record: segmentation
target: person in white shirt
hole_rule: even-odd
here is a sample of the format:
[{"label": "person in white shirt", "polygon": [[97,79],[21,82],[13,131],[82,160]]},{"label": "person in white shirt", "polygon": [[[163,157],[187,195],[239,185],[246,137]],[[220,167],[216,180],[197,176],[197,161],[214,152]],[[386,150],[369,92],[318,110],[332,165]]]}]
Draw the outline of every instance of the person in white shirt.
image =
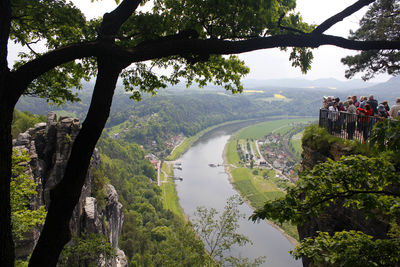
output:
[{"label": "person in white shirt", "polygon": [[337,120],[338,120],[339,113],[338,106],[337,108],[338,104],[337,102],[334,102],[332,106],[329,106],[328,111],[328,131],[331,135],[333,131],[333,130],[336,125]]},{"label": "person in white shirt", "polygon": [[389,111],[389,115],[391,118],[395,118],[399,116],[400,110],[400,97],[396,98],[396,104],[392,106],[390,110]]},{"label": "person in white shirt", "polygon": [[358,118],[357,113],[357,109],[354,105],[352,100],[348,100],[349,108],[348,106],[346,117],[347,129],[348,139],[352,141],[353,137],[355,131],[357,118]]}]

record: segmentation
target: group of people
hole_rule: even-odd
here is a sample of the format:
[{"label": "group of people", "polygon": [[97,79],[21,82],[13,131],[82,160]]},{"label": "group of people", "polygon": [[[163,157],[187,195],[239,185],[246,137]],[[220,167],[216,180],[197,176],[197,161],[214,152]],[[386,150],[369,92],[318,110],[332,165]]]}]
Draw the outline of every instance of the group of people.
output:
[{"label": "group of people", "polygon": [[400,116],[400,97],[396,99],[396,104],[390,108],[387,101],[383,101],[379,105],[373,94],[368,97],[362,95],[358,101],[357,96],[350,96],[343,102],[337,97],[324,97],[322,110],[325,110],[324,114],[326,114],[328,131],[331,133],[341,133],[342,129],[346,131],[348,139],[352,139],[357,129],[361,134],[362,132],[363,141],[367,140],[370,132],[373,126],[376,122],[385,118],[395,118]]}]

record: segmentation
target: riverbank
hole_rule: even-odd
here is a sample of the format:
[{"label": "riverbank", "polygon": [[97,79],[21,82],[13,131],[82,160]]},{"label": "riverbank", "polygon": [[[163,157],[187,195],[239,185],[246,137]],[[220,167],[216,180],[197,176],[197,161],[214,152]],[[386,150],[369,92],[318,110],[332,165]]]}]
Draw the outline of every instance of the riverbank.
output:
[{"label": "riverbank", "polygon": [[[228,176],[229,181],[235,189],[237,191],[240,193],[240,190],[235,183],[235,181],[231,172],[232,164],[228,162],[227,155],[227,149],[228,145],[231,140],[230,138],[223,151],[223,162],[225,171]],[[299,243],[297,239],[289,235],[279,226],[273,222],[269,221],[270,220],[265,220],[266,224],[267,223],[279,231],[282,235],[286,237],[289,242],[294,246],[297,246]],[[256,209],[253,205],[250,200],[245,197],[243,197],[243,198],[247,205],[253,209],[253,210],[257,210]]]},{"label": "riverbank", "polygon": [[176,189],[176,185],[173,179],[174,173],[173,168],[175,162],[171,161],[169,162],[163,162],[161,166],[161,176],[160,174],[161,183],[160,187],[162,191],[163,205],[166,210],[170,210],[174,214],[183,221],[188,221],[188,219],[179,203],[179,198]]},{"label": "riverbank", "polygon": [[305,117],[293,116],[272,116],[270,117],[253,119],[249,120],[241,120],[229,121],[219,124],[211,126],[201,131],[195,135],[190,137],[185,137],[178,145],[174,147],[170,155],[165,160],[172,161],[178,159],[181,155],[185,153],[192,145],[202,137],[208,133],[214,130],[222,127],[233,126],[243,124],[243,128],[247,127],[247,126],[259,123],[265,121],[273,121],[281,119],[290,119],[303,118]]},{"label": "riverbank", "polygon": [[195,135],[190,137],[186,137],[176,146],[174,148],[171,152],[171,153],[166,159],[166,160],[171,161],[173,161],[177,159],[183,154],[197,141],[203,136],[207,133],[217,128],[232,124],[241,123],[241,122],[245,122],[245,120],[239,120],[235,121],[230,121],[220,124],[215,125],[207,128],[201,131]]},{"label": "riverbank", "polygon": [[[283,135],[287,132],[292,130],[293,126],[299,123],[305,123],[312,118],[292,118],[285,120],[277,120],[255,124],[240,130],[231,136],[224,148],[223,157],[225,170],[233,187],[239,192],[248,204],[254,210],[262,207],[266,201],[271,201],[284,196],[287,193],[285,189],[294,185],[283,179],[284,176],[280,170],[267,163],[262,166],[256,163],[267,161],[263,157],[256,143],[258,139],[272,133],[279,133],[279,135]],[[277,229],[294,245],[298,244],[298,236],[297,227],[288,223],[279,224],[269,221],[267,222]],[[279,143],[274,146],[279,147]]]},{"label": "riverbank", "polygon": [[179,202],[179,198],[177,194],[176,188],[176,184],[172,177],[174,177],[174,165],[177,159],[182,155],[197,141],[203,136],[208,133],[217,128],[226,126],[228,125],[242,123],[247,121],[231,121],[209,127],[201,131],[195,135],[184,139],[176,146],[174,148],[171,153],[161,165],[161,188],[163,192],[162,196],[164,208],[171,211],[183,220],[188,221],[188,214],[185,213]]},{"label": "riverbank", "polygon": [[[266,200],[271,200],[285,195],[273,182],[275,178],[275,172],[268,170],[260,170],[255,180],[252,181],[254,170],[235,165],[239,160],[237,153],[231,153],[231,155],[236,154],[231,162],[228,161],[226,153],[229,142],[223,148],[223,158],[225,167],[225,171],[228,175],[230,184],[232,184],[236,191],[241,194],[248,204],[253,210],[262,206]],[[170,160],[176,160],[182,155],[200,139],[208,134],[212,135],[212,132],[218,132],[220,127],[224,129],[228,128],[230,133],[234,132],[239,133],[245,136],[259,135],[261,132],[265,133],[265,121],[270,120],[267,127],[270,132],[279,129],[297,120],[304,120],[304,118],[287,118],[279,117],[274,117],[266,118],[262,121],[255,120],[249,121],[232,121],[210,127],[189,138],[184,139],[173,151],[167,159]],[[163,179],[163,195],[166,208],[169,209],[182,218],[187,218],[179,202],[176,190],[176,182],[171,178]],[[266,222],[277,229],[294,245],[298,244],[296,238],[298,238],[297,229],[293,226],[286,223],[282,227],[270,221]],[[169,161],[169,176],[174,177],[173,162]],[[272,179],[263,179],[266,173]],[[235,180],[233,176],[241,176],[241,178]],[[234,152],[236,147],[231,150]],[[227,165],[231,165],[230,169]],[[259,187],[262,190],[258,191]]]}]

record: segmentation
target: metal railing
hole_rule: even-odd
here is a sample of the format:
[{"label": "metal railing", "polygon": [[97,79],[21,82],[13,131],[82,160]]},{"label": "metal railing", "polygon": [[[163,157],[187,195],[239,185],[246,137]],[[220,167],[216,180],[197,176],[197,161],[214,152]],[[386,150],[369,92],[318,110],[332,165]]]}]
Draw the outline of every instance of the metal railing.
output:
[{"label": "metal railing", "polygon": [[361,142],[366,142],[369,138],[374,125],[378,122],[384,120],[381,117],[367,116],[356,114],[349,113],[345,112],[339,112],[331,111],[324,109],[320,109],[319,122],[319,126],[327,129],[330,134],[344,139],[354,140],[358,140]]}]

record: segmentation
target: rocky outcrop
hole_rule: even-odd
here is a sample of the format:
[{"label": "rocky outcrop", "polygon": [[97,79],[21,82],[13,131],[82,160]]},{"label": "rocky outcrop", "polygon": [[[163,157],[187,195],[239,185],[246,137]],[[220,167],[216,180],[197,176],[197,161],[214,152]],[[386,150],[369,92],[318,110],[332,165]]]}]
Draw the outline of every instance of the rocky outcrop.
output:
[{"label": "rocky outcrop", "polygon": [[303,145],[302,159],[300,169],[302,171],[307,169],[311,169],[317,164],[324,162],[329,158],[335,160],[339,160],[343,156],[354,154],[353,148],[351,146],[347,146],[341,143],[335,143],[330,145],[329,144],[329,149],[324,152],[322,152],[306,145]]},{"label": "rocky outcrop", "polygon": [[[332,233],[345,230],[354,230],[361,231],[369,235],[382,239],[387,238],[388,224],[376,219],[368,219],[358,210],[343,207],[342,203],[339,201],[336,205],[332,205],[327,209],[325,213],[318,217],[312,217],[304,215],[307,219],[307,223],[298,227],[299,236],[301,240],[308,237],[316,236],[317,232],[319,231]],[[323,152],[316,150],[309,146],[303,144],[302,161],[300,169],[301,171],[312,168],[317,164],[325,161],[329,158],[334,160],[338,160],[343,156],[354,154],[356,154],[352,147],[342,142],[338,141],[329,145],[329,149],[327,149]],[[311,266],[306,258],[303,258],[303,266]]]},{"label": "rocky outcrop", "polygon": [[[43,205],[48,206],[50,202],[50,190],[59,183],[63,176],[67,162],[72,146],[73,141],[79,133],[80,127],[80,121],[76,119],[65,117],[61,117],[57,120],[56,114],[50,112],[46,123],[40,123],[29,129],[24,133],[20,134],[16,140],[12,140],[15,149],[27,151],[31,160],[27,165],[26,171],[32,179],[36,182],[38,194],[31,200],[31,208],[36,209]],[[94,178],[92,174],[92,169],[97,167],[101,163],[99,154],[96,149],[93,154],[90,167],[83,187],[81,193],[80,199],[74,210],[70,225],[71,232],[75,235],[79,236],[83,233],[99,233],[107,236],[109,241],[116,250],[117,257],[111,262],[104,263],[108,266],[127,266],[124,252],[118,249],[118,243],[122,228],[123,220],[122,204],[118,202],[118,195],[112,185],[107,185],[105,189],[107,195],[106,202],[106,206],[104,210],[98,205],[98,201],[93,197],[92,184]],[[16,242],[16,254],[17,258],[24,259],[31,253],[39,237],[40,229],[38,228],[26,234],[24,240]]]}]

